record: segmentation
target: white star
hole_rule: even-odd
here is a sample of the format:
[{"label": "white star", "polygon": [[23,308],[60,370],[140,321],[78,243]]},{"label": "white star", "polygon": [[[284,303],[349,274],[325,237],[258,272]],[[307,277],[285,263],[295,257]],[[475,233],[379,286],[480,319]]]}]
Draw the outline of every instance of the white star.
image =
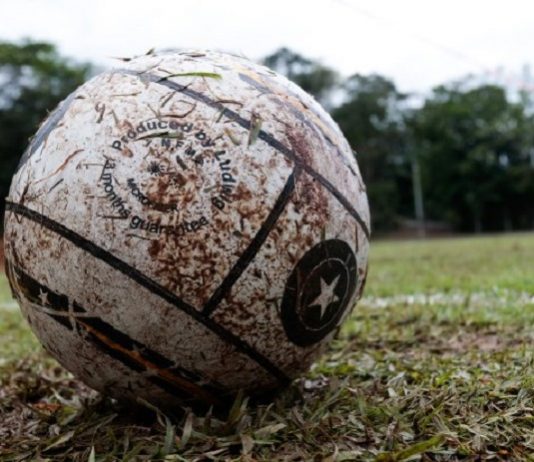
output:
[{"label": "white star", "polygon": [[319,296],[314,299],[307,307],[316,306],[320,306],[320,318],[322,319],[326,310],[330,304],[335,302],[339,300],[339,297],[334,293],[340,276],[339,274],[329,285],[320,277],[321,291]]},{"label": "white star", "polygon": [[43,290],[40,287],[39,292],[39,298],[41,302],[42,306],[44,306],[48,305],[48,296],[47,292]]}]

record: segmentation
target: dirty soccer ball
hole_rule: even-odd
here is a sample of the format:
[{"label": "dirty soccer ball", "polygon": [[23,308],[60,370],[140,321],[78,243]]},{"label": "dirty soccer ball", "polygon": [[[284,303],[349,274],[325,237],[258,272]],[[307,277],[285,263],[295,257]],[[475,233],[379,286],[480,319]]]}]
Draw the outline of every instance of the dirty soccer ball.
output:
[{"label": "dirty soccer ball", "polygon": [[277,389],[308,369],[337,331],[362,294],[367,269],[369,216],[366,193],[354,155],[337,126],[313,98],[281,76],[243,58],[223,53],[190,51],[147,55],[131,59],[121,68],[98,75],[69,96],[43,123],[20,161],[7,202],[5,227],[6,267],[11,286],[27,320],[45,348],[69,370],[93,388],[119,398],[141,398],[161,406],[195,403],[224,404],[240,389],[252,393]]}]

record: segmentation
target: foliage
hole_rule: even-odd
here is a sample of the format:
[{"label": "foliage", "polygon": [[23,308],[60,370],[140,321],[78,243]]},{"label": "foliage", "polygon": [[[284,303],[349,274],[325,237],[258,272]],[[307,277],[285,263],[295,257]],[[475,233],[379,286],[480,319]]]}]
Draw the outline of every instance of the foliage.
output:
[{"label": "foliage", "polygon": [[310,372],[270,404],[255,404],[240,396],[227,414],[194,413],[187,409],[176,415],[160,411],[126,408],[85,388],[39,349],[18,312],[10,305],[0,308],[0,346],[6,335],[21,339],[17,349],[2,350],[0,372],[0,460],[108,461],[123,460],[183,461],[206,460],[264,461],[291,460],[344,461],[452,461],[459,460],[532,461],[533,383],[532,324],[534,320],[534,266],[534,235],[512,235],[503,237],[438,240],[423,242],[379,242],[373,247],[370,278],[365,297],[356,308],[336,342]]},{"label": "foliage", "polygon": [[352,146],[356,147],[359,165],[366,184],[370,204],[373,229],[386,230],[395,228],[397,216],[403,199],[409,201],[411,197],[400,194],[402,184],[409,175],[409,168],[406,156],[406,146],[404,120],[402,105],[405,96],[398,92],[393,82],[379,75],[364,76],[357,74],[348,78],[343,87],[346,97],[345,102],[332,111],[332,115]]},{"label": "foliage", "polygon": [[[400,217],[414,217],[414,208],[412,168],[415,161],[420,166],[426,215],[432,220],[449,224],[457,231],[481,231],[531,229],[534,224],[534,210],[531,205],[534,198],[534,119],[532,115],[532,96],[524,94],[514,103],[503,88],[487,85],[472,88],[468,80],[448,86],[438,86],[425,100],[420,108],[397,90],[393,82],[380,75],[354,75],[342,82],[339,78],[322,80],[324,66],[284,48],[265,59],[265,63],[286,75],[322,101],[325,94],[343,94],[342,102],[334,105],[330,99],[328,107],[345,135],[358,154],[358,160],[368,189],[373,229],[380,232],[394,229]],[[312,86],[306,82],[322,82]]]},{"label": "foliage", "polygon": [[336,87],[339,79],[337,72],[317,61],[311,60],[287,48],[283,47],[263,59],[263,64],[276,71],[284,75],[289,79],[296,83],[307,92],[315,96],[318,101],[322,103],[325,107],[330,107],[332,92]]},{"label": "foliage", "polygon": [[[88,77],[91,67],[87,64],[76,64],[60,56],[53,45],[42,42],[26,41],[19,44],[0,41],[0,194],[2,198],[7,196],[12,175],[29,139],[35,132],[39,124],[52,109]],[[0,207],[0,215],[3,210],[3,200]]]},{"label": "foliage", "polygon": [[533,144],[533,123],[522,104],[509,102],[503,88],[488,85],[465,90],[457,86],[436,88],[432,96],[413,117],[414,142],[422,165],[425,196],[428,213],[431,217],[449,221],[457,228],[464,231],[501,230],[528,228],[534,224],[534,210],[531,205],[534,197],[534,167],[531,163]]}]

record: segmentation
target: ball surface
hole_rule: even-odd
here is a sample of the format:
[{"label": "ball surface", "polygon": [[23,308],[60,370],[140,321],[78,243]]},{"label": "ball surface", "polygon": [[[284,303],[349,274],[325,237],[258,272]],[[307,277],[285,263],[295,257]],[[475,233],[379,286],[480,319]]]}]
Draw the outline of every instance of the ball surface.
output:
[{"label": "ball surface", "polygon": [[197,401],[218,404],[241,389],[251,393],[278,388],[308,369],[338,329],[362,293],[367,270],[369,214],[365,189],[353,153],[337,126],[315,100],[286,79],[243,58],[223,53],[188,51],[141,56],[130,60],[121,68],[98,75],[71,94],[41,126],[21,160],[6,203],[5,234],[6,267],[11,286],[27,320],[45,348],[69,370],[93,388],[119,398],[142,398],[160,406]]}]

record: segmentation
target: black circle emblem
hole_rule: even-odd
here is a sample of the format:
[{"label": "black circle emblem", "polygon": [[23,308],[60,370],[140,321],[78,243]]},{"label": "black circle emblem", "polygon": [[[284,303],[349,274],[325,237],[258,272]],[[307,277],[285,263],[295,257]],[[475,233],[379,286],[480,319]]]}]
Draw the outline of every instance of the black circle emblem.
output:
[{"label": "black circle emblem", "polygon": [[323,241],[312,248],[303,256],[293,270],[286,284],[281,309],[281,317],[285,331],[290,341],[299,346],[307,346],[318,342],[336,327],[354,293],[357,283],[357,266],[355,254],[346,242],[337,239]]}]

